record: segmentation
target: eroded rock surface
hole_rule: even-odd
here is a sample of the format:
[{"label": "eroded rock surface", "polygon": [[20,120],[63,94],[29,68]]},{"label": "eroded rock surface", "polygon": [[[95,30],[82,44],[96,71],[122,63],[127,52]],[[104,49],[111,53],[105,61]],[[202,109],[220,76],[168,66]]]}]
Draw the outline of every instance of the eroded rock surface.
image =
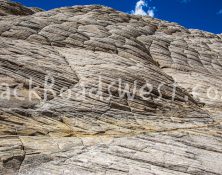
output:
[{"label": "eroded rock surface", "polygon": [[25,7],[18,3],[12,2],[8,0],[0,0],[0,16],[15,15],[19,15],[24,16],[34,14],[36,12],[42,11],[41,9],[37,8],[29,8]]},{"label": "eroded rock surface", "polygon": [[[4,16],[0,16],[0,79],[1,83],[0,116],[0,174],[54,174],[141,174],[176,175],[195,174],[217,175],[222,174],[222,143],[221,116],[222,58],[222,36],[196,30],[189,30],[177,24],[159,20],[147,16],[143,17],[125,14],[106,7],[98,6],[79,6],[62,8],[44,12],[40,12],[21,6],[14,8],[29,9],[12,15],[11,10],[7,11],[5,7],[1,5]],[[122,85],[131,94],[135,94],[134,99],[127,95],[119,96],[119,79]],[[146,83],[152,85],[152,89],[147,89],[150,95],[141,97],[141,89],[145,89]],[[9,85],[9,91],[18,93],[17,98],[12,92],[9,99],[5,99],[5,85]],[[54,84],[45,99],[46,81]],[[7,9],[13,9],[15,4],[7,1]],[[31,94],[30,101],[30,88],[35,92]]]}]

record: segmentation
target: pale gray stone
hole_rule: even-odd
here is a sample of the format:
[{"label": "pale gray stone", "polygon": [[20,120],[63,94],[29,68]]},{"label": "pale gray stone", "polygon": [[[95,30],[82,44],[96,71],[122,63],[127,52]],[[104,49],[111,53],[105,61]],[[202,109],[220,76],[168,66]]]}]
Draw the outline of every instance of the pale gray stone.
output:
[{"label": "pale gray stone", "polygon": [[[177,24],[145,16],[128,15],[104,6],[76,6],[44,11],[34,8],[28,8],[16,3],[4,0],[0,2],[0,83],[8,84],[11,92],[20,84],[24,84],[17,91],[22,99],[17,99],[13,96],[9,99],[0,98],[0,175],[18,175],[57,175],[95,175],[124,175],[128,174],[155,175],[189,175],[217,175],[222,174],[222,128],[221,124],[222,112],[222,78],[222,36],[202,31],[187,29]],[[129,83],[129,92],[134,92],[133,84],[137,81],[137,87],[133,101],[126,95],[121,99],[118,95],[118,84],[114,84],[110,90],[113,96],[110,98],[107,90],[110,84],[121,79],[122,83]],[[53,88],[54,94],[48,92],[48,99],[44,101],[45,78],[50,75],[55,79]],[[153,88],[148,99],[141,98],[139,89],[146,83],[152,84]],[[32,96],[32,101],[29,100],[29,81],[32,77],[32,87],[37,89],[36,94]],[[98,88],[99,80],[103,81],[102,86]],[[173,96],[175,82],[178,85]],[[86,96],[81,92],[84,85]],[[0,94],[4,93],[4,88],[0,88]],[[161,85],[161,99],[160,94],[159,85]],[[198,93],[193,95],[195,88]]]}]

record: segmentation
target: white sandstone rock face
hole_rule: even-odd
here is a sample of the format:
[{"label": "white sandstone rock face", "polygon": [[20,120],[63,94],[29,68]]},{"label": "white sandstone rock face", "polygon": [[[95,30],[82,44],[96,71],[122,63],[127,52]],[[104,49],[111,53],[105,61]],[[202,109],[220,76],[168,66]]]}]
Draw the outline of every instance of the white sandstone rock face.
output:
[{"label": "white sandstone rock face", "polygon": [[80,175],[105,174],[116,175],[135,174],[148,175],[186,175],[190,174],[213,175],[222,174],[222,129],[221,124],[222,108],[222,40],[221,36],[197,30],[189,30],[177,24],[159,20],[147,16],[143,17],[125,14],[106,7],[98,6],[79,6],[56,9],[49,11],[43,11],[33,8],[29,8],[7,1],[0,1],[0,12],[1,16],[0,25],[0,123],[0,175],[7,175],[15,174],[24,175],[54,174]]}]

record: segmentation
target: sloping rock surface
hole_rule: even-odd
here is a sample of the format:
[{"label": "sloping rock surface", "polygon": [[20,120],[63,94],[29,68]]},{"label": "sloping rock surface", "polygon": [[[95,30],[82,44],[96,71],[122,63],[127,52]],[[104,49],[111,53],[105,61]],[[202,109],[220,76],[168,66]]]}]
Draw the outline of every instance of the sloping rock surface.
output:
[{"label": "sloping rock surface", "polygon": [[25,7],[18,3],[13,2],[6,0],[0,0],[0,16],[15,15],[20,15],[24,16],[27,15],[31,15],[35,13],[36,12],[42,11],[41,9],[37,8],[29,8]]},{"label": "sloping rock surface", "polygon": [[[0,68],[1,95],[0,104],[0,174],[40,175],[38,174],[80,174],[101,174],[122,175],[126,174],[157,175],[184,175],[188,174],[215,175],[222,174],[222,128],[221,124],[222,112],[222,90],[222,36],[196,30],[189,30],[177,24],[148,17],[144,17],[125,14],[109,8],[100,6],[79,6],[62,8],[40,13],[38,9],[30,9],[8,1],[0,1]],[[141,89],[148,93],[142,94]]]}]

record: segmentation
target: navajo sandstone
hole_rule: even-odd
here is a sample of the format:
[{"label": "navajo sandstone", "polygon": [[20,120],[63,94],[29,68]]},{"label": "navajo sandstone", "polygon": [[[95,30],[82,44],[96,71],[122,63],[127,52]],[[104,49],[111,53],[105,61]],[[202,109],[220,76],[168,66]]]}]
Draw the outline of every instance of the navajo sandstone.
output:
[{"label": "navajo sandstone", "polygon": [[[155,175],[217,175],[222,174],[222,107],[222,35],[217,35],[197,30],[189,30],[177,24],[152,18],[125,14],[107,7],[99,6],[80,6],[68,7],[45,11],[35,8],[28,8],[16,3],[0,0],[0,80],[1,84],[0,115],[0,174],[5,175],[17,174],[22,175],[54,175],[59,174],[74,175],[124,175],[128,174]],[[129,84],[129,91],[133,93],[135,80],[137,84],[134,99],[118,96],[118,85],[114,83],[110,90],[113,96],[107,99],[109,85],[120,79],[123,84]],[[47,100],[43,101],[46,77],[49,76],[54,78],[53,94]],[[146,83],[153,85],[149,98],[141,98],[138,91]],[[20,98],[16,98],[12,93],[9,99],[2,98],[5,91],[4,84],[9,85],[10,91],[17,90]],[[32,88],[36,88],[36,92],[31,101],[28,96],[30,89],[30,78],[32,82]],[[102,87],[98,88],[99,81],[103,82]],[[86,96],[81,92],[84,85]],[[69,92],[71,96],[64,98]],[[65,86],[66,90],[61,91]]]}]

